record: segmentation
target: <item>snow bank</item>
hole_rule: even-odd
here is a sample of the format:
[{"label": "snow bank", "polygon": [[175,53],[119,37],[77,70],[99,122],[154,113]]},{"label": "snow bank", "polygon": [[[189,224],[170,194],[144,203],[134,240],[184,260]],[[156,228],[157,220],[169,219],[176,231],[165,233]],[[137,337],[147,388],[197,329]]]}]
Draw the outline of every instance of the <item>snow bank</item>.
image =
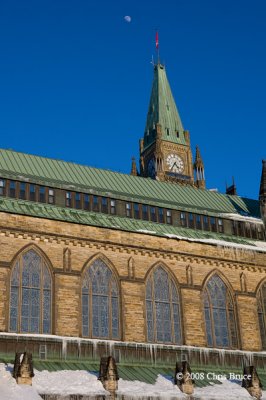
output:
[{"label": "snow bank", "polygon": [[17,385],[15,380],[12,376],[9,368],[4,364],[0,363],[0,399],[3,400],[41,400],[41,398],[38,394],[36,388],[30,386],[24,385]]},{"label": "snow bank", "polygon": [[34,370],[35,375],[33,379],[33,385],[37,390],[40,394],[57,394],[66,395],[70,394],[91,395],[107,395],[109,394],[103,387],[100,381],[98,381],[97,376],[93,374],[83,370],[75,371],[69,371],[65,370],[53,372],[45,371],[41,371]]},{"label": "snow bank", "polygon": [[[109,395],[103,388],[101,383],[97,380],[97,376],[84,370],[76,371],[68,371],[64,370],[55,372],[41,371],[34,370],[35,376],[33,379],[33,386],[17,385],[15,380],[11,375],[12,366],[7,366],[4,364],[0,364],[0,400],[42,400],[38,394],[55,394],[63,396],[72,394],[81,395]],[[154,385],[138,381],[128,381],[121,379],[118,382],[118,397],[125,396],[127,400],[132,399],[144,399],[148,397],[153,397],[159,399],[188,399],[189,397],[181,392],[169,379],[159,375]],[[219,385],[215,384],[202,388],[195,388],[193,399],[197,400],[239,400],[252,399],[247,391],[242,388],[240,384],[226,380]],[[263,392],[262,400],[266,400],[266,392]]]},{"label": "snow bank", "polygon": [[163,398],[188,399],[187,395],[184,394],[169,380],[160,375],[159,375],[154,385],[138,381],[126,381],[121,378],[118,382],[118,388],[117,395],[123,395],[129,397],[146,397],[151,396]]}]

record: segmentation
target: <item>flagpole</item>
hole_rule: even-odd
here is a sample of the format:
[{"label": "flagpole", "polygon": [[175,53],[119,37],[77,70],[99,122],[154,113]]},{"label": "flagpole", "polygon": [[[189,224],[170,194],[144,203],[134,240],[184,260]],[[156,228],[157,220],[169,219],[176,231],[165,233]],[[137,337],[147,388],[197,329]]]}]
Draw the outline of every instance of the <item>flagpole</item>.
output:
[{"label": "flagpole", "polygon": [[160,61],[159,52],[159,38],[158,31],[156,31],[156,36],[155,40],[157,53],[157,63],[159,66]]}]

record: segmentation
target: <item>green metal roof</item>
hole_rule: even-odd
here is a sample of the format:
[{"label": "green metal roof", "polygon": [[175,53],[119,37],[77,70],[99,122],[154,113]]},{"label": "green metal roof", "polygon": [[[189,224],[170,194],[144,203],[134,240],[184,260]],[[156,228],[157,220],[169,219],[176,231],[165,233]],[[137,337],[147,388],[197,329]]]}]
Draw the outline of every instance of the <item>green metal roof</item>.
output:
[{"label": "green metal roof", "polygon": [[90,193],[97,193],[115,198],[156,205],[158,206],[180,210],[185,210],[203,214],[216,215],[223,213],[233,213],[260,218],[259,202],[258,201],[201,189],[197,189],[189,185],[185,186],[177,184],[172,184],[168,182],[161,182],[148,178],[138,177],[106,170],[93,168],[77,164],[8,150],[0,149],[0,176],[7,178],[33,182],[53,187],[62,188]]},{"label": "green metal roof", "polygon": [[154,66],[154,75],[151,94],[144,135],[144,149],[155,141],[156,137],[152,134],[158,122],[162,128],[162,139],[168,141],[178,144],[187,145],[184,135],[184,130],[181,119],[178,112],[175,101],[173,97],[164,66],[160,64]]},{"label": "green metal roof", "polygon": [[55,220],[70,222],[74,223],[126,231],[149,234],[164,237],[173,237],[196,240],[205,239],[209,239],[222,240],[228,242],[244,245],[255,245],[254,240],[248,239],[211,232],[209,232],[187,228],[177,227],[170,225],[151,222],[104,214],[66,208],[45,204],[2,197],[0,200],[0,211],[10,213]]}]

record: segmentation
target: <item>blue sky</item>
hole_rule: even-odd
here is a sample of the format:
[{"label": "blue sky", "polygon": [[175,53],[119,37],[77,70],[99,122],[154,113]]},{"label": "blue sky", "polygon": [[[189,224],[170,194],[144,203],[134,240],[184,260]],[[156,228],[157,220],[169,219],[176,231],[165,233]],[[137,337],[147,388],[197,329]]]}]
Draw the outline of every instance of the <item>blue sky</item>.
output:
[{"label": "blue sky", "polygon": [[[130,172],[131,156],[138,156],[138,140],[143,136],[153,74],[151,59],[155,52],[155,30],[159,30],[161,60],[165,63],[170,84],[185,128],[190,131],[193,149],[199,144],[205,164],[207,187],[225,191],[225,181],[229,184],[234,175],[239,195],[257,199],[261,169],[261,160],[266,157],[265,107],[266,103],[266,2],[262,0],[201,0],[92,1],[78,0],[0,0],[0,147],[6,148],[123,172]],[[126,14],[133,18],[129,24],[124,20]]]}]

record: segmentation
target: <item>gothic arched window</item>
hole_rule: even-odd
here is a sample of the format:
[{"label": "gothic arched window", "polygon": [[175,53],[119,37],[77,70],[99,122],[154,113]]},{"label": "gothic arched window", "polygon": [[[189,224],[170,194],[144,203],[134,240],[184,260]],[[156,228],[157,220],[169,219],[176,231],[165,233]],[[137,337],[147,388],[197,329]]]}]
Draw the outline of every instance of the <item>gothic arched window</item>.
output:
[{"label": "gothic arched window", "polygon": [[110,269],[101,259],[96,259],[86,270],[83,278],[82,287],[82,333],[84,337],[102,338],[111,339],[119,339],[119,309],[118,286],[114,275]]},{"label": "gothic arched window", "polygon": [[258,314],[260,330],[261,335],[262,347],[263,350],[266,350],[266,281],[261,287],[258,294]]},{"label": "gothic arched window", "polygon": [[52,286],[51,275],[44,259],[35,251],[31,249],[21,255],[16,262],[11,273],[10,311],[9,328],[10,332],[31,333],[51,333],[51,300]]},{"label": "gothic arched window", "polygon": [[181,344],[181,327],[180,304],[178,292],[175,283],[168,273],[160,265],[152,272],[146,284],[146,308],[147,330],[147,340],[150,342],[157,342],[166,343]]},{"label": "gothic arched window", "polygon": [[204,305],[207,342],[208,346],[212,347],[233,348],[237,348],[237,338],[234,308],[231,294],[221,278],[216,274],[209,279],[204,291]]}]

